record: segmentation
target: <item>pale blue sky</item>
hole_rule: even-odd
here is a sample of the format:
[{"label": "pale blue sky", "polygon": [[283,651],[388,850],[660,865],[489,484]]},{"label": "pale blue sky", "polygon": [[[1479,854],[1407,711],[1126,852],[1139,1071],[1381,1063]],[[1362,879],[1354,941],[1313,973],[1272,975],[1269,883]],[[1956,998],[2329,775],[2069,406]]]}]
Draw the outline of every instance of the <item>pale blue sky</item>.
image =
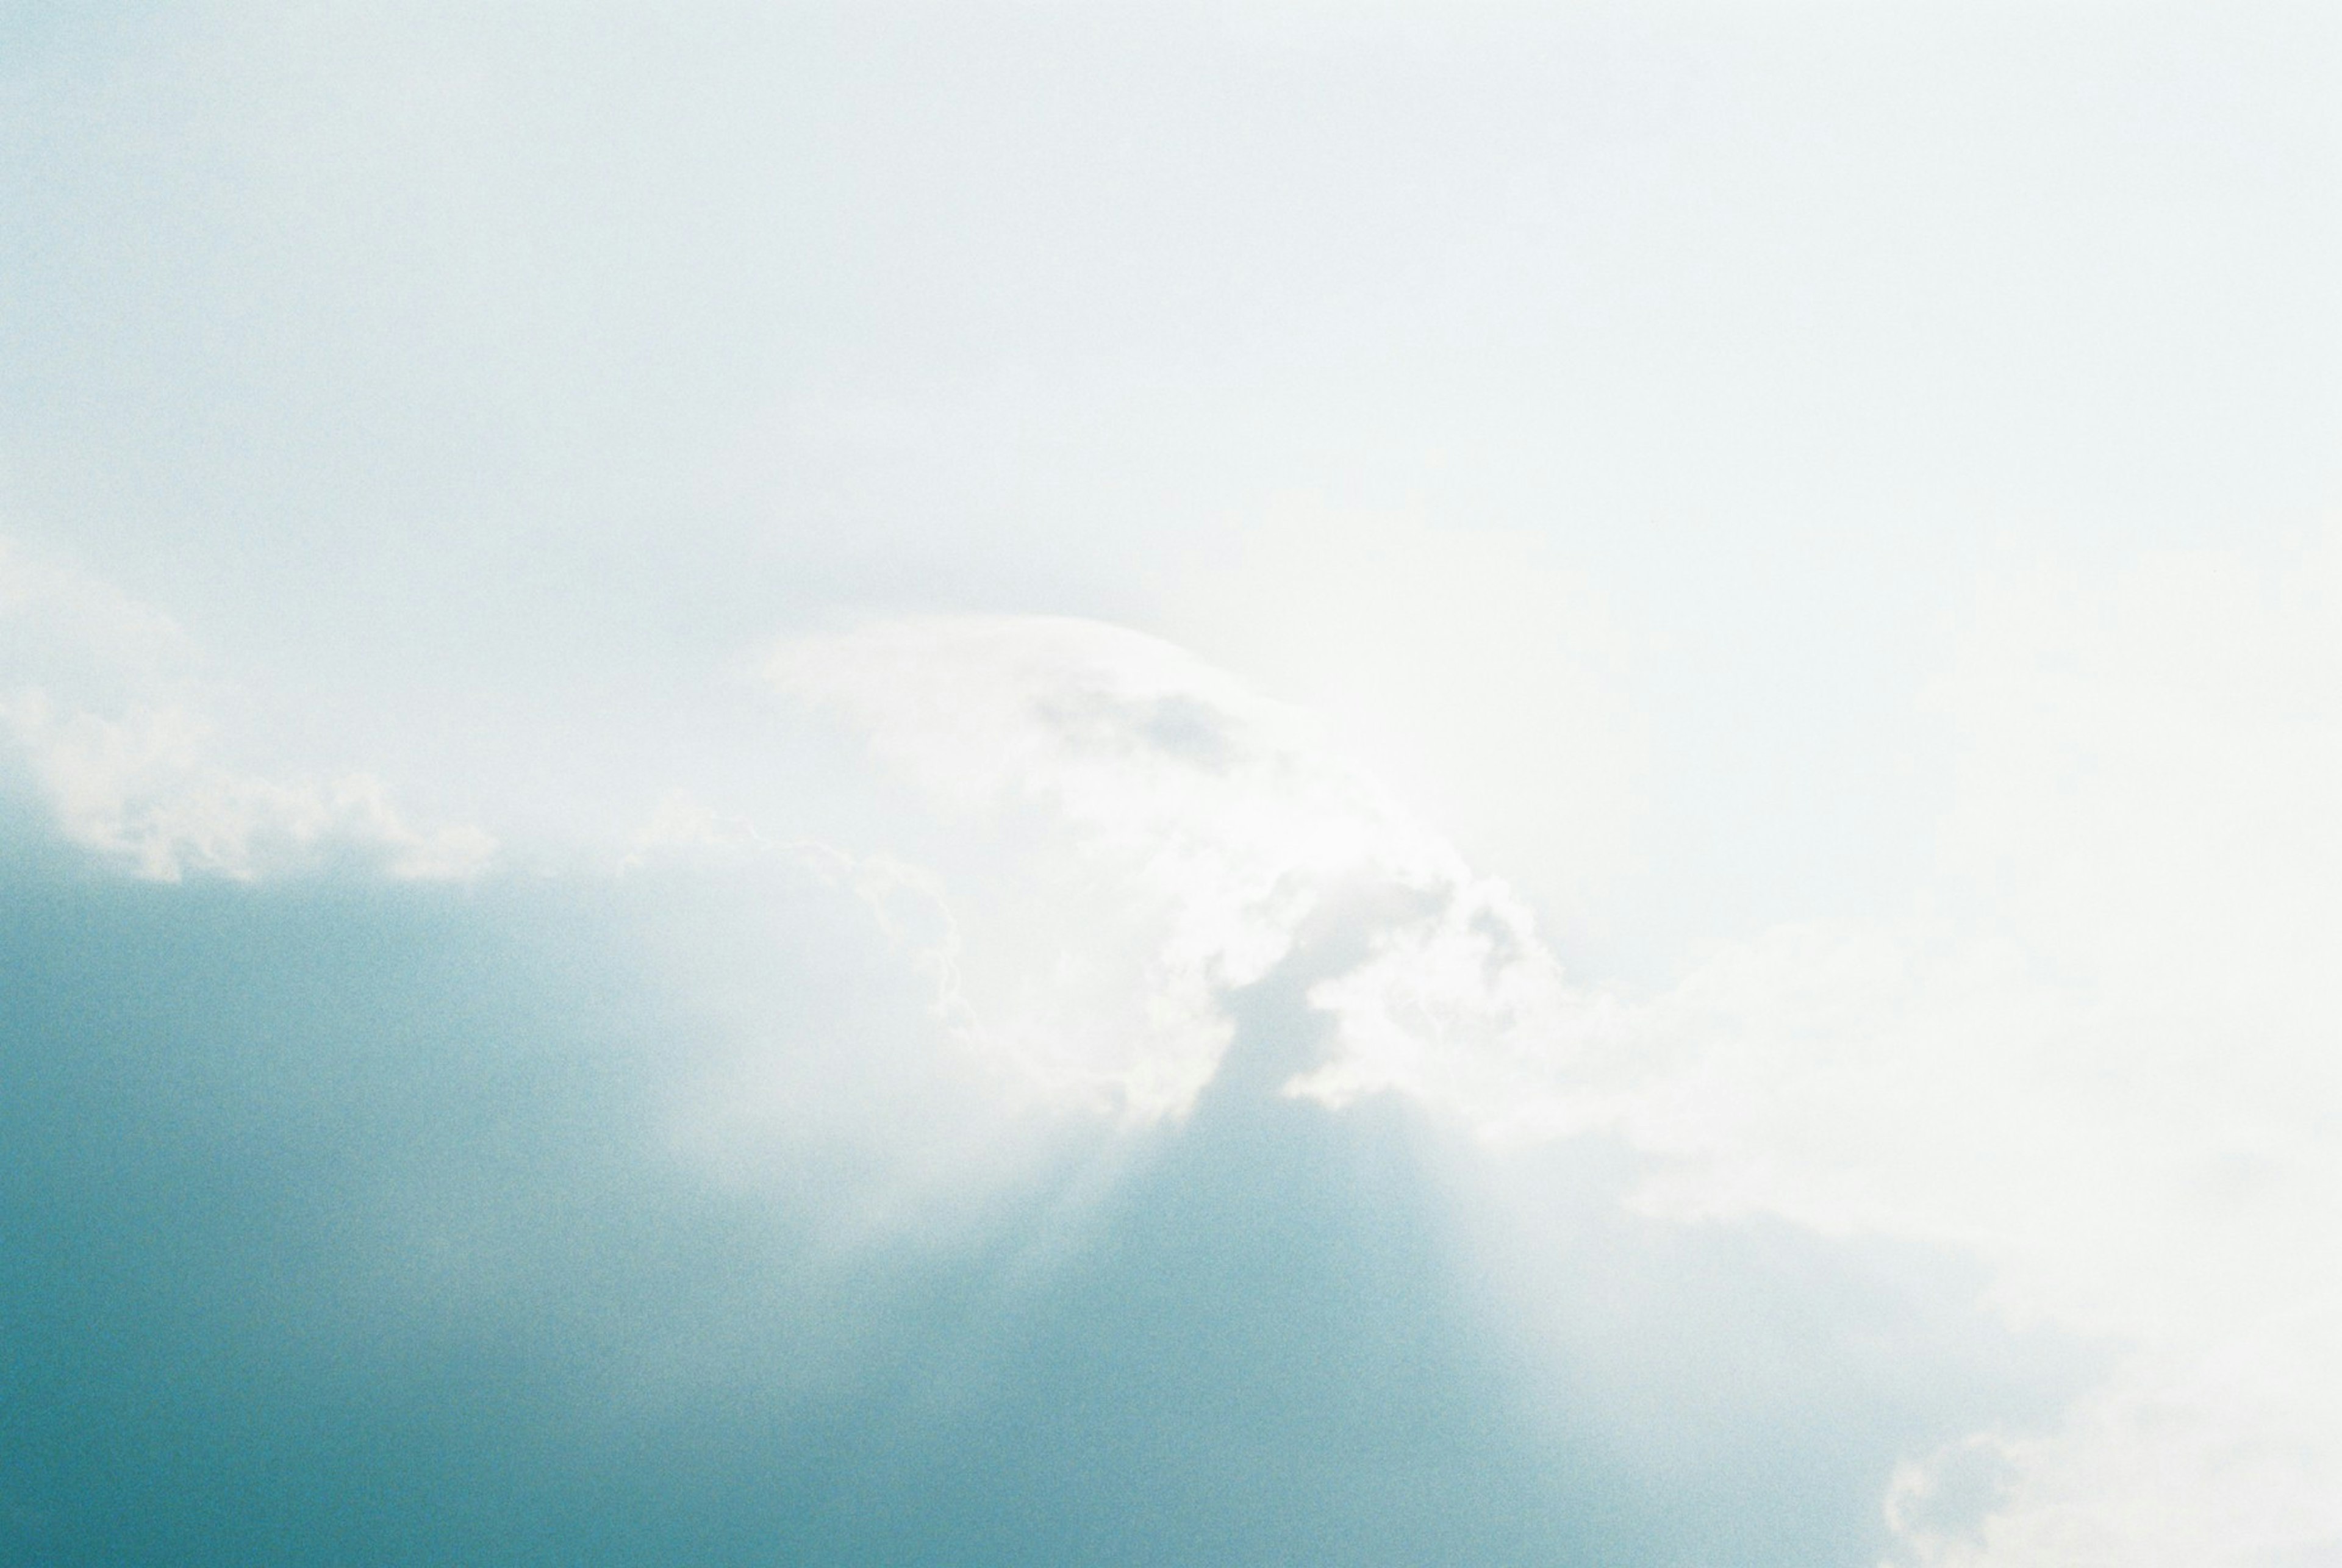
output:
[{"label": "pale blue sky", "polygon": [[2317,4],[1558,4],[1193,0],[1145,4],[259,5],[0,5],[0,1537],[43,1561],[1573,1562],[2015,1568],[2342,1562],[2342,1427],[2306,1393],[2342,1370],[2333,1263],[2342,762],[2342,22]]},{"label": "pale blue sky", "polygon": [[444,781],[525,771],[538,723],[592,732],[613,703],[650,720],[719,656],[836,607],[1080,613],[1187,639],[1243,544],[1298,500],[1325,514],[1314,547],[1339,554],[1348,517],[1399,515],[1432,533],[1524,530],[1588,585],[1627,649],[1611,668],[1656,747],[1636,849],[1660,879],[1624,914],[1665,947],[1686,903],[1724,905],[1731,924],[1871,906],[1907,878],[1926,793],[1893,760],[1965,587],[1993,554],[2279,540],[2323,523],[2335,495],[2337,352],[2333,22],[2320,6],[1197,6],[316,8],[16,9],[6,78],[5,471],[10,526],[176,614],[235,676],[347,726],[318,744]]}]

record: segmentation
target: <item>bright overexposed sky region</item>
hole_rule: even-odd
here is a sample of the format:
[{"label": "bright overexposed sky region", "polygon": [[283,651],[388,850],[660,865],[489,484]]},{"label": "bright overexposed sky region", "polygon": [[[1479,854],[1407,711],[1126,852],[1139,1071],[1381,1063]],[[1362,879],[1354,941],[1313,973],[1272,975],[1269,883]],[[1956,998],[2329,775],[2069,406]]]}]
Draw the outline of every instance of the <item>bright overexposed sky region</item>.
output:
[{"label": "bright overexposed sky region", "polygon": [[76,1563],[1538,1563],[1672,1568],[2317,1568],[2342,1543],[2342,10],[2261,0],[1128,0],[410,5],[0,1],[0,1561]]}]

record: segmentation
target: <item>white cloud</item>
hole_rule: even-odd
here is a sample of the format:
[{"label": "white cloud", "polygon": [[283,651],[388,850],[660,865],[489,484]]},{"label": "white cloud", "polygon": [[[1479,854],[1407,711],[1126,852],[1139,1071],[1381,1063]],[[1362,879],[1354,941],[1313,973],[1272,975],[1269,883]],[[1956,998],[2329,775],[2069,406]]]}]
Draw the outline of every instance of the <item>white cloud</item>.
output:
[{"label": "white cloud", "polygon": [[[1898,919],[1782,925],[1716,950],[1656,996],[1607,996],[1563,976],[1518,904],[1331,753],[1307,723],[1162,643],[1089,623],[1002,619],[908,621],[786,644],[770,668],[783,686],[847,714],[935,792],[1016,836],[1024,901],[968,916],[973,1017],[1043,1081],[1084,1085],[1142,1114],[1176,1112],[1209,1077],[1228,1038],[1225,993],[1268,973],[1343,889],[1396,891],[1356,962],[1316,982],[1309,999],[1333,1024],[1331,1046],[1289,1089],[1333,1103],[1396,1090],[1497,1140],[1609,1127],[1652,1159],[1639,1203],[1680,1217],[1770,1213],[1823,1229],[1951,1243],[1984,1262],[2003,1310],[2104,1343],[2111,1371],[2051,1433],[1988,1434],[1907,1469],[1887,1500],[1912,1561],[1965,1568],[2327,1561],[2342,1550],[2342,1430],[2326,1393],[2342,1373],[2342,1067],[2331,1048],[2342,1007],[2329,955],[2342,944],[2342,853],[2329,803],[2342,797],[2342,582],[2330,552],[2308,551],[2274,569],[2224,555],[2144,559],[2109,585],[2018,574],[1986,594],[1933,704],[1960,760],[1937,872]],[[1975,1490],[1989,1469],[1989,1517],[1929,1503]]]},{"label": "white cloud", "polygon": [[1648,789],[1649,744],[1619,678],[1632,649],[1601,593],[1549,543],[1526,531],[1434,527],[1409,514],[1359,512],[1298,496],[1250,521],[1235,550],[1215,550],[1180,588],[1170,618],[1176,634],[1321,718],[1341,746],[1477,864],[1496,866],[1565,933],[1578,930],[1632,871]]},{"label": "white cloud", "polygon": [[2342,784],[2342,578],[2330,545],[2268,564],[2226,553],[2147,555],[2106,583],[2048,571],[2011,574],[1981,598],[1961,654],[1935,694],[1960,761],[1937,877],[1901,922],[1777,930],[1714,955],[1652,1012],[1649,1057],[1618,1094],[1622,1123],[1671,1166],[1647,1200],[1673,1212],[1777,1211],[1816,1224],[1953,1239],[1987,1258],[2009,1310],[2107,1335],[2124,1360],[2059,1433],[2011,1445],[2016,1477],[2007,1505],[1977,1540],[1935,1542],[1924,1560],[1967,1564],[2289,1563],[2342,1559],[2342,1430],[2328,1393],[2342,1374],[2342,1063],[2333,1051],[2342,1004],[2331,955],[2342,943],[2342,848],[2332,824]]},{"label": "white cloud", "polygon": [[75,570],[35,559],[0,540],[0,628],[6,662],[0,665],[0,734],[12,740],[65,840],[142,877],[173,882],[191,874],[248,879],[353,859],[395,879],[435,879],[470,875],[485,864],[495,846],[485,832],[468,826],[418,827],[395,807],[383,781],[366,773],[285,781],[235,769],[216,759],[185,635],[167,618]]},{"label": "white cloud", "polygon": [[[1535,937],[1526,910],[1406,814],[1366,775],[1331,753],[1306,719],[1167,644],[1097,623],[1039,618],[938,618],[892,622],[784,644],[767,667],[781,687],[850,716],[879,749],[964,813],[989,814],[993,827],[1039,813],[1045,825],[1016,837],[1015,911],[971,922],[970,979],[995,1049],[1021,1062],[1038,1083],[1094,1094],[1141,1117],[1177,1113],[1210,1078],[1231,1035],[1225,994],[1262,978],[1292,950],[1306,923],[1346,895],[1404,894],[1405,914],[1381,922],[1364,963],[1319,986],[1312,998],[1338,1023],[1330,1056],[1294,1088],[1335,1101],[1396,1085],[1449,1099],[1504,1071],[1506,1053],[1524,1049],[1523,1023],[1540,1026],[1539,1048],[1555,1048],[1550,1026],[1576,1005]],[[996,901],[998,894],[969,886],[956,898]]]},{"label": "white cloud", "polygon": [[[1231,1039],[1230,992],[1269,975],[1329,920],[1351,919],[1360,942],[1309,986],[1328,1036],[1285,1087],[1336,1107],[1393,1092],[1499,1144],[1607,1128],[1651,1161],[1637,1203],[1676,1217],[1775,1213],[1819,1229],[1947,1243],[1983,1261],[2005,1311],[2100,1338],[2109,1373],[2050,1433],[1986,1433],[1907,1464],[1883,1502],[1910,1562],[1945,1568],[2321,1561],[2342,1543],[2342,1432],[2323,1393],[2342,1377],[2342,1267],[2330,1243],[2342,1211],[2342,1072],[2330,1047],[2342,1003],[2327,958],[2342,937],[2342,850],[2327,804],[2342,795],[2342,574],[2317,548],[2273,568],[2223,555],[2147,557],[2111,584],[2041,572],[2012,575],[1985,595],[1932,703],[1958,762],[1936,874],[1900,919],[1779,925],[1709,953],[1657,995],[1612,994],[1564,974],[1521,903],[1400,805],[1312,722],[1166,643],[1090,621],[1003,617],[911,618],[783,643],[764,667],[781,690],[844,717],[946,809],[968,861],[931,873],[887,857],[766,839],[684,794],[664,802],[626,864],[653,871],[682,855],[768,856],[852,892],[916,973],[957,1094],[1010,1092],[933,1122],[997,1130],[1029,1094],[1140,1119],[1179,1114],[1212,1078]],[[413,826],[372,776],[279,780],[221,761],[185,639],[167,620],[82,576],[0,553],[0,617],[11,679],[0,717],[65,838],[141,876],[263,876],[353,858],[388,876],[463,876],[486,861],[484,834]],[[712,1073],[676,1124],[694,1160],[743,1181],[801,1096],[752,1056]],[[852,1223],[899,1227],[969,1183],[978,1154],[939,1136],[928,1159]]]}]

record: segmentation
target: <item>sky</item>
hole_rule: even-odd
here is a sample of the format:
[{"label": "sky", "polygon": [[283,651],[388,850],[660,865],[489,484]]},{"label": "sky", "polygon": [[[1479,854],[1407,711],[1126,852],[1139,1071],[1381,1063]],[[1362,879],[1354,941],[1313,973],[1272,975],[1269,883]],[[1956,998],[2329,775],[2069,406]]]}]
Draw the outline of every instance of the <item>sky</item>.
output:
[{"label": "sky", "polygon": [[1867,0],[963,0],[957,4],[0,4],[0,1559],[28,1563],[1648,1564],[1650,1568],[2308,1568],[2342,1563],[2342,22],[2317,4]]}]

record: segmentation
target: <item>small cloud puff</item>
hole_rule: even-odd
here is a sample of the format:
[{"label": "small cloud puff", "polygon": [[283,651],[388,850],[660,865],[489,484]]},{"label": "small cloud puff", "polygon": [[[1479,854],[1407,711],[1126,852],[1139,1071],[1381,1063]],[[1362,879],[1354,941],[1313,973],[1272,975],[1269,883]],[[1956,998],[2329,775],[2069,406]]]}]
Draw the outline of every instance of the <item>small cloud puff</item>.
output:
[{"label": "small cloud puff", "polygon": [[194,661],[184,634],[170,620],[93,578],[31,557],[0,540],[0,736],[12,742],[66,841],[143,878],[175,882],[193,874],[245,880],[354,864],[398,880],[462,878],[484,869],[496,847],[485,832],[467,825],[421,827],[405,820],[381,779],[358,772],[326,780],[281,780],[233,769],[210,755],[211,729],[188,672]]},{"label": "small cloud puff", "polygon": [[26,754],[65,839],[150,880],[177,881],[193,873],[245,880],[354,861],[397,880],[463,878],[483,869],[494,854],[495,840],[475,826],[417,828],[402,817],[379,778],[361,772],[325,781],[282,782],[221,767],[204,755],[205,724],[184,708],[139,709],[116,717],[60,709],[45,693],[34,688],[0,703],[0,723]]}]

